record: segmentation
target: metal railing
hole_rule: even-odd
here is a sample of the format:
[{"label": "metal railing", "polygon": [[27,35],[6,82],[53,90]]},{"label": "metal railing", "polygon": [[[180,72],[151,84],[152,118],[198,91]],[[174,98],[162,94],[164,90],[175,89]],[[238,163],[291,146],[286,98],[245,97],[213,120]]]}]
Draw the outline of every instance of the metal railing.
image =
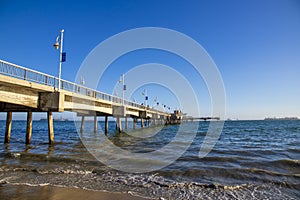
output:
[{"label": "metal railing", "polygon": [[[14,64],[1,60],[0,61],[0,74],[32,82],[44,85],[51,86],[57,89],[58,85],[58,78],[44,73],[27,68]],[[68,81],[61,79],[61,89],[75,93],[80,94],[91,97],[111,102],[115,104],[122,104],[122,99],[116,96],[110,95],[78,84]],[[143,109],[167,114],[168,113],[154,109],[126,100],[124,100],[124,105]]]}]

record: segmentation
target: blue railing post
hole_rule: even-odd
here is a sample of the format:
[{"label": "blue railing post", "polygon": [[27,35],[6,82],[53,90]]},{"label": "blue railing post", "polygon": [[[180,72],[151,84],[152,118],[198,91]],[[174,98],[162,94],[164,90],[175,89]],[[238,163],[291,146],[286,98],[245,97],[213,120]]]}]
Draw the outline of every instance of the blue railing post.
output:
[{"label": "blue railing post", "polygon": [[24,80],[26,80],[27,70],[24,70]]}]

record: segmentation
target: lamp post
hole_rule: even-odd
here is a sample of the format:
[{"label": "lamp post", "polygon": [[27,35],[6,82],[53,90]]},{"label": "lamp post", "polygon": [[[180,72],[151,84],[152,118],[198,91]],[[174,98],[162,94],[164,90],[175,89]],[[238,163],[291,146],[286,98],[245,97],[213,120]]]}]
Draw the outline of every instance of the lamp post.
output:
[{"label": "lamp post", "polygon": [[144,97],[144,106],[147,107],[148,96],[147,95],[147,91],[145,88],[143,92],[142,93],[142,94]]},{"label": "lamp post", "polygon": [[58,82],[58,91],[60,91],[61,87],[61,74],[62,62],[66,61],[65,60],[65,58],[63,58],[63,54],[62,49],[63,51],[63,37],[64,29],[62,29],[61,31],[60,29],[60,34],[56,39],[56,41],[54,45],[53,45],[55,49],[60,49],[59,58],[59,65]]},{"label": "lamp post", "polygon": [[125,83],[124,74],[122,74],[122,104],[124,107],[124,97],[126,88]]},{"label": "lamp post", "polygon": [[122,76],[120,78],[119,83],[122,83],[122,105],[124,105],[124,99],[126,87],[125,82],[124,74],[122,74]]}]

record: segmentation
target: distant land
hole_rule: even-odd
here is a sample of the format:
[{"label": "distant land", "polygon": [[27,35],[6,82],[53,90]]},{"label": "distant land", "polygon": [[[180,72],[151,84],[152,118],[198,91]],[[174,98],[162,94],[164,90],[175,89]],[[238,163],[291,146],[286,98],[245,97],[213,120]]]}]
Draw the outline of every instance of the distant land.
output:
[{"label": "distant land", "polygon": [[279,117],[281,118],[273,117],[266,117],[268,118],[264,118],[264,120],[300,120],[298,117]]},{"label": "distant land", "polygon": [[[70,121],[66,118],[59,117],[61,118],[55,118],[52,120],[57,121]],[[47,118],[41,118],[38,120],[34,120],[37,121],[47,121]]]}]

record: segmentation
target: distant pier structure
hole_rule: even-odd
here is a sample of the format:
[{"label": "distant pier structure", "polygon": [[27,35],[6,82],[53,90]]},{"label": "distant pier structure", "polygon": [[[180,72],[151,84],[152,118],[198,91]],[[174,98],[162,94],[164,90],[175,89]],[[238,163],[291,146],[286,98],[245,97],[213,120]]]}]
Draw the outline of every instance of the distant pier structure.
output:
[{"label": "distant pier structure", "polygon": [[201,121],[207,121],[216,120],[220,120],[220,117],[198,117],[186,116],[182,118],[182,121],[198,121],[196,120]]},{"label": "distant pier structure", "polygon": [[166,125],[179,124],[181,124],[182,123],[183,115],[181,111],[179,110],[174,110],[173,114],[172,112],[171,115],[167,118],[166,123]]}]

